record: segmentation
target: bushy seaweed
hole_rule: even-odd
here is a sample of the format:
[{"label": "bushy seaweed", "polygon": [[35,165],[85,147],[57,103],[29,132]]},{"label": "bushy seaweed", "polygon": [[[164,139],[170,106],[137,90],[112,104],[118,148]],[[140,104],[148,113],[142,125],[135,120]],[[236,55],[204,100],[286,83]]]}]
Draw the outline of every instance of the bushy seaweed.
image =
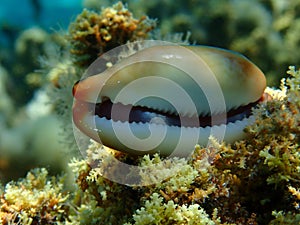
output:
[{"label": "bushy seaweed", "polygon": [[149,32],[154,29],[156,25],[154,20],[149,19],[147,16],[142,16],[138,19],[134,18],[132,14],[128,9],[124,7],[122,3],[119,2],[111,7],[103,8],[100,13],[85,9],[69,27],[69,39],[71,43],[71,48],[70,52],[74,55],[76,64],[83,66],[88,66],[100,55],[120,45],[125,44],[129,41],[133,41],[145,39],[149,36]]},{"label": "bushy seaweed", "polygon": [[[262,104],[253,111],[256,121],[244,131],[248,133],[248,138],[231,144],[219,143],[212,136],[208,147],[196,146],[193,155],[189,158],[161,158],[159,154],[136,157],[107,148],[92,140],[87,150],[85,159],[73,159],[69,165],[75,176],[74,186],[70,194],[66,192],[63,179],[48,176],[47,169],[34,169],[23,179],[0,186],[0,222],[5,224],[128,224],[142,225],[147,224],[234,224],[238,225],[251,224],[300,224],[300,146],[300,71],[289,66],[288,78],[282,81],[280,90],[266,88],[271,100]],[[137,19],[119,2],[112,7],[102,9],[100,13],[84,10],[70,27],[69,39],[71,43],[70,47],[73,57],[63,56],[63,61],[48,72],[53,87],[51,93],[52,104],[66,124],[65,129],[69,129],[69,137],[72,133],[70,112],[72,103],[71,89],[74,82],[94,59],[104,52],[121,44],[141,38],[146,38],[154,26],[153,21],[143,17]],[[259,20],[250,13],[264,15],[264,7],[240,17],[252,18],[256,29],[251,29],[251,40],[264,42],[267,38],[256,25],[269,22]],[[230,14],[231,3],[219,11],[214,11],[215,20],[210,22],[228,23],[228,19],[224,18],[224,13],[234,18],[238,12]],[[284,23],[289,17],[277,24],[281,32],[287,36],[293,36],[293,32],[288,31],[293,26]],[[115,160],[143,168],[138,171],[122,171]],[[140,185],[125,185],[109,180],[112,175],[124,183],[133,181]],[[171,19],[175,21],[189,21],[189,15],[182,15]],[[237,43],[233,46],[242,46],[247,50],[253,50],[252,45]],[[268,6],[279,10],[274,1],[266,1]],[[220,2],[216,0],[205,3],[213,10],[212,5]],[[234,25],[232,32],[239,30],[239,19]],[[230,1],[237,4],[235,7],[242,7],[240,1]],[[156,6],[152,1],[148,1],[149,8]],[[154,174],[150,173],[154,168],[158,172]],[[260,45],[268,49],[269,45]],[[282,11],[289,10],[289,5]],[[250,29],[254,25],[249,24]],[[203,14],[200,9],[199,15]]]},{"label": "bushy seaweed", "polygon": [[[83,161],[72,164],[73,168],[77,168],[79,186],[83,192],[92,196],[98,203],[95,210],[114,209],[114,215],[118,215],[130,224],[264,224],[297,224],[299,220],[299,172],[300,164],[299,133],[300,117],[299,90],[300,72],[291,67],[288,72],[290,77],[283,81],[281,90],[266,89],[272,99],[253,111],[257,121],[246,129],[249,139],[238,141],[231,145],[224,143],[219,143],[212,138],[210,147],[204,148],[197,146],[192,157],[188,159],[177,158],[163,159],[157,154],[153,156],[146,155],[140,159],[135,159],[128,155],[106,148],[94,142],[90,146],[88,150],[88,164]],[[104,178],[112,174],[118,177],[118,164],[113,163],[112,158],[116,158],[124,162],[130,162],[148,168],[145,170],[141,170],[138,178],[141,184],[152,183],[152,185],[144,186],[129,187],[114,183]],[[126,211],[120,209],[119,202],[127,201]],[[156,168],[158,172],[153,176],[148,172],[151,167]],[[169,178],[161,180],[167,173],[171,174]],[[107,221],[108,217],[104,216],[103,220]],[[97,164],[99,160],[101,164]]]},{"label": "bushy seaweed", "polygon": [[66,203],[69,197],[68,193],[65,193],[63,189],[63,177],[58,178],[54,177],[50,178],[46,169],[42,168],[43,169],[35,169],[29,172],[25,178],[17,182],[10,182],[0,191],[0,224],[54,224],[57,222],[64,222],[68,211],[65,206]]}]

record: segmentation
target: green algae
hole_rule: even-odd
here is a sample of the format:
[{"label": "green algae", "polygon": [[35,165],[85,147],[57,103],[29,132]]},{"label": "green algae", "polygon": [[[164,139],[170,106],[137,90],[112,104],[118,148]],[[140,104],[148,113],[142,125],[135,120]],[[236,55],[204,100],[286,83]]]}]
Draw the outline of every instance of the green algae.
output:
[{"label": "green algae", "polygon": [[151,20],[146,15],[142,16],[138,19],[135,19],[130,11],[121,4],[123,3],[119,2],[111,7],[103,8],[100,13],[84,9],[82,13],[78,16],[74,22],[70,24],[69,31],[69,39],[71,43],[71,47],[70,52],[74,55],[76,64],[83,66],[88,66],[100,55],[116,47],[131,41],[143,40],[149,37],[149,32],[154,29],[156,25],[155,20]]},{"label": "green algae", "polygon": [[[74,158],[69,165],[75,176],[74,186],[69,192],[65,192],[64,179],[49,177],[45,169],[36,169],[28,173],[27,177],[0,187],[0,221],[4,224],[11,224],[15,223],[28,224],[134,224],[243,224],[298,224],[300,216],[299,178],[300,170],[299,138],[300,130],[300,72],[294,67],[289,67],[287,79],[282,81],[281,90],[267,89],[273,100],[266,102],[253,111],[257,122],[246,128],[249,138],[230,145],[218,142],[212,138],[210,147],[196,146],[193,156],[188,159],[176,158],[164,159],[157,154],[152,156],[147,155],[137,158],[107,148],[92,141],[87,150],[87,158],[83,160]],[[61,64],[48,71],[55,76],[51,93],[52,103],[63,121],[68,124],[71,119],[70,113],[72,98],[71,91],[73,83],[79,78],[84,69],[77,60],[86,60],[86,56],[91,60],[101,53],[97,46],[97,53],[89,55],[89,49],[83,49],[85,57],[74,58],[67,54],[59,57],[64,59]],[[141,170],[139,174],[128,173],[129,178],[136,179],[142,184],[153,183],[147,186],[128,186],[113,182],[106,178],[112,175],[122,178],[123,173],[110,161],[115,158],[120,161],[143,167],[158,169],[159,173],[149,177],[149,169]],[[72,134],[72,126],[66,125],[64,129],[68,140]],[[99,16],[87,11],[83,15]],[[287,29],[288,25],[280,25],[281,29]],[[24,195],[23,199],[18,198],[20,194]],[[161,179],[169,174],[168,179]],[[78,43],[81,49],[84,44]],[[186,17],[179,17],[180,21]],[[73,43],[73,47],[78,45]]]}]

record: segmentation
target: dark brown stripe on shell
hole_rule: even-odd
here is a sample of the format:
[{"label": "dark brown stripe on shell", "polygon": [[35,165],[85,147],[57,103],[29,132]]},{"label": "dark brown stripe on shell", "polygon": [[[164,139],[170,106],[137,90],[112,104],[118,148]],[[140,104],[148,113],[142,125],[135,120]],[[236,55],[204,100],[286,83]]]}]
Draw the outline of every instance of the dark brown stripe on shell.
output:
[{"label": "dark brown stripe on shell", "polygon": [[[91,104],[91,110],[94,110],[96,115],[102,118],[103,117],[110,120],[111,119],[115,121],[130,122],[130,123],[135,122],[149,123],[149,122],[161,124],[165,124],[171,126],[198,127],[204,127],[216,125],[227,124],[231,122],[236,122],[237,120],[241,120],[250,116],[251,114],[252,108],[256,106],[259,100],[253,103],[233,109],[226,113],[226,116],[222,115],[213,115],[213,121],[212,116],[190,117],[181,116],[161,112],[151,109],[145,107],[124,105],[120,103],[113,104],[110,100],[107,100],[102,103]],[[212,120],[214,123],[212,125]]]}]

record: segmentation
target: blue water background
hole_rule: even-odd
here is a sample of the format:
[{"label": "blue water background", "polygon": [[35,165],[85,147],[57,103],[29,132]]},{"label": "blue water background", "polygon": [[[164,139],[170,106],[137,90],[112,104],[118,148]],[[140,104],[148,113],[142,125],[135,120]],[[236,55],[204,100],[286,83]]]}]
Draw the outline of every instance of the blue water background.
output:
[{"label": "blue water background", "polygon": [[[82,11],[82,0],[0,0],[0,44],[4,44],[10,36],[7,34],[10,32],[15,32],[20,31],[33,26],[38,26],[44,29],[49,31],[54,30],[63,29],[67,28],[68,24],[75,19],[76,15]],[[36,2],[39,4],[32,4]]]},{"label": "blue water background", "polygon": [[38,24],[44,27],[48,28],[56,24],[59,24],[65,26],[70,22],[70,19],[80,12],[82,8],[82,0],[40,0],[36,1],[40,4],[40,11],[39,16],[37,19],[34,5],[32,0],[1,0],[0,13],[0,18],[1,24],[6,23],[6,24],[21,27],[26,27]]}]

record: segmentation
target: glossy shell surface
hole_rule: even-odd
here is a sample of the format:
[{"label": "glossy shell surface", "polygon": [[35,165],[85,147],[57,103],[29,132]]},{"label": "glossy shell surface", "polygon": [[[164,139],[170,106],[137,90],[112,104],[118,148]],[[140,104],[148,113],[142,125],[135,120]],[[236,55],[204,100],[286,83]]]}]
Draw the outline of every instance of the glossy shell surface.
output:
[{"label": "glossy shell surface", "polygon": [[[220,139],[231,142],[244,137],[244,127],[253,121],[253,117],[248,115],[229,122],[226,119],[228,112],[235,112],[241,107],[257,103],[263,94],[266,84],[266,80],[259,68],[242,55],[228,50],[205,46],[154,46],[141,50],[122,60],[101,73],[86,78],[74,85],[73,92],[74,96],[73,115],[73,120],[76,126],[85,134],[95,140],[115,149],[133,154],[142,154],[160,152],[163,156],[172,154],[185,156],[192,151],[195,144],[207,145],[208,136],[213,135]],[[113,119],[96,115],[95,104],[100,105],[109,99],[114,104],[118,103],[129,107],[119,108],[126,115],[130,113],[130,106],[139,107],[145,113],[160,112],[164,116],[147,122],[143,121],[126,122],[126,116],[121,119]],[[202,127],[200,122],[199,126],[177,126],[170,124],[166,125],[161,119],[169,115],[175,115],[181,118],[189,118],[208,117],[217,122]],[[218,122],[224,119],[224,123]]]}]

